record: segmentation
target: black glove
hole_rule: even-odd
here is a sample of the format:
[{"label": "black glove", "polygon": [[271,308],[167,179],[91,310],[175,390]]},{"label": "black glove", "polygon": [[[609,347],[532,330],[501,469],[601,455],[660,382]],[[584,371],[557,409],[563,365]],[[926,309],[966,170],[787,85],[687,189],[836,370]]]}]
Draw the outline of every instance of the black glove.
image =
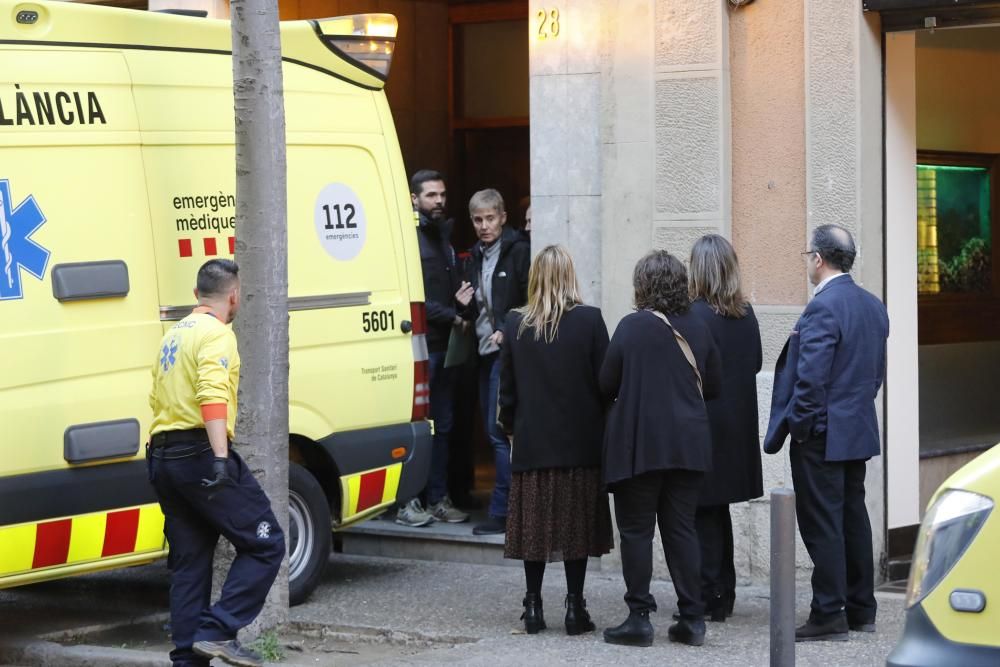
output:
[{"label": "black glove", "polygon": [[219,457],[217,456],[213,458],[212,470],[213,468],[213,479],[202,479],[201,483],[203,487],[210,488],[222,485],[228,483],[230,479],[227,472],[227,467],[228,457]]}]

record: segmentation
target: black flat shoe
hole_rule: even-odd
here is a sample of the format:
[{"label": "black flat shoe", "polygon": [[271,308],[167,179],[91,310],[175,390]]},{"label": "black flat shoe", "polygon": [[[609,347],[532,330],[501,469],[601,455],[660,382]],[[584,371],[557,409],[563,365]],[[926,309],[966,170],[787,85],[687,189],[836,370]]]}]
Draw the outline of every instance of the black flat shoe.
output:
[{"label": "black flat shoe", "polygon": [[520,617],[524,622],[525,630],[527,634],[536,634],[547,627],[544,620],[541,596],[535,593],[527,593],[523,601],[524,611]]},{"label": "black flat shoe", "polygon": [[849,629],[846,619],[842,616],[823,622],[818,622],[811,618],[804,624],[796,629],[795,638],[796,642],[815,641],[848,641],[848,633]]},{"label": "black flat shoe", "polygon": [[474,526],[472,533],[477,536],[482,535],[502,534],[506,532],[506,524],[505,519],[500,519],[491,517],[485,522]]},{"label": "black flat shoe", "polygon": [[581,595],[573,594],[567,594],[565,602],[566,610],[565,620],[566,634],[573,636],[594,631],[596,628],[586,608],[586,601]]},{"label": "black flat shoe", "polygon": [[706,630],[704,620],[694,620],[682,618],[668,628],[668,637],[670,641],[681,643],[692,646],[702,646],[704,642]]},{"label": "black flat shoe", "polygon": [[654,635],[653,627],[648,618],[649,611],[632,611],[624,622],[617,627],[605,629],[603,635],[605,643],[641,647],[652,647]]}]

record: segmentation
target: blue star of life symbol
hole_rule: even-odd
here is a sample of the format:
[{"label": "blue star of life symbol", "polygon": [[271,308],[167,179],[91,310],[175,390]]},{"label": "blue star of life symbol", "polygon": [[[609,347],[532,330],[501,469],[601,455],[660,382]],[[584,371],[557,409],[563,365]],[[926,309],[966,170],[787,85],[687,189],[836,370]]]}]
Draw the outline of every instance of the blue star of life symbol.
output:
[{"label": "blue star of life symbol", "polygon": [[30,237],[46,220],[33,196],[29,196],[15,208],[12,203],[9,181],[5,179],[0,179],[0,300],[19,299],[23,298],[23,287],[21,281],[21,268],[40,280],[43,279],[50,252],[34,241]]},{"label": "blue star of life symbol", "polygon": [[160,364],[164,372],[168,372],[176,362],[176,355],[178,348],[177,340],[173,338],[168,342],[164,343],[161,354]]}]

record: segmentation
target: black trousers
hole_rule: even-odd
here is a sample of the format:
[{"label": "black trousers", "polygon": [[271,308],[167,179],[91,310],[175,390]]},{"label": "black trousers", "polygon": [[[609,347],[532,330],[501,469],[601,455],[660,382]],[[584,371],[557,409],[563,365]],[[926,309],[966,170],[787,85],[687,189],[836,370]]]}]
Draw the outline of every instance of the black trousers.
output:
[{"label": "black trousers", "polygon": [[734,560],[734,547],[732,523],[729,504],[699,507],[696,514],[696,526],[699,540],[702,563],[701,568],[701,582],[704,599],[707,603],[720,597],[727,607],[735,598],[736,578]]},{"label": "black trousers", "polygon": [[871,526],[865,503],[866,461],[826,461],[826,440],[822,437],[803,443],[792,443],[790,451],[791,468],[796,497],[796,509],[800,533],[813,563],[811,619],[822,622],[846,613],[850,623],[874,623],[877,605],[874,594],[874,568]]},{"label": "black trousers", "polygon": [[659,525],[665,557],[678,600],[678,608],[682,617],[700,620],[704,613],[700,582],[700,555],[695,523],[695,514],[703,473],[685,470],[667,470],[646,473],[614,484],[615,512],[619,531],[623,574],[627,590],[625,600],[631,611],[656,611],[657,604],[649,589],[652,573],[652,544],[655,528]]},{"label": "black trousers", "polygon": [[[214,488],[203,487],[200,480],[212,477],[213,452],[205,441],[177,444],[149,451],[150,476],[165,518],[164,532],[169,543],[168,566],[171,572],[170,604],[172,640],[176,648],[170,653],[174,666],[209,665],[209,660],[195,654],[192,647],[197,640],[222,641],[236,638],[238,630],[247,625],[259,614],[285,554],[284,535],[271,509],[269,500],[238,453],[230,449],[228,468],[230,482]],[[210,605],[214,551],[221,534],[235,546],[236,554],[216,604]]]}]

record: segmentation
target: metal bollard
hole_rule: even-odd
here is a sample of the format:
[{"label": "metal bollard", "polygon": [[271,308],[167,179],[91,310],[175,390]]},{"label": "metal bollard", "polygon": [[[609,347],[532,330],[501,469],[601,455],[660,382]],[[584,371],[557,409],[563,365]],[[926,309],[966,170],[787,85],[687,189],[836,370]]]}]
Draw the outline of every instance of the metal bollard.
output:
[{"label": "metal bollard", "polygon": [[770,499],[771,524],[770,581],[770,667],[794,667],[795,658],[795,494],[791,489],[780,488],[771,490]]}]

